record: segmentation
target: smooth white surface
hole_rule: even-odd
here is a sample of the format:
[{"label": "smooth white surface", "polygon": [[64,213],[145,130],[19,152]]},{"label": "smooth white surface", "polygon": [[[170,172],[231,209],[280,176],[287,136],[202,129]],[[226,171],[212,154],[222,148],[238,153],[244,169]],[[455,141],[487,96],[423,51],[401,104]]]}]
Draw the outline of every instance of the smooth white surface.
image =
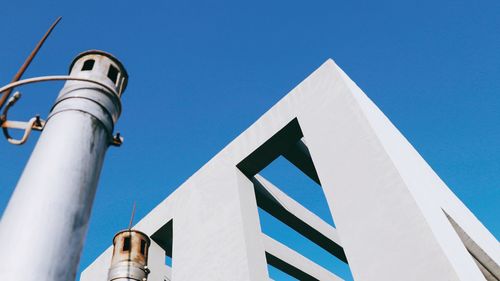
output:
[{"label": "smooth white surface", "polygon": [[[500,248],[498,242],[453,194],[400,133],[371,101],[332,61],[327,61],[191,177],[163,202],[138,223],[137,228],[151,235],[173,218],[173,280],[267,280],[267,269],[264,255],[266,242],[260,237],[260,229],[252,184],[235,166],[296,117],[297,118],[329,204],[337,229],[338,238],[345,250],[355,280],[464,280],[485,280],[483,276],[445,215],[443,209],[455,220],[483,251],[485,259],[497,266],[500,262]],[[319,230],[323,227],[305,212],[301,215]],[[97,275],[91,280],[104,280]],[[300,207],[294,206],[294,210],[300,212]],[[287,256],[293,261],[294,253]],[[92,270],[92,264],[86,271]]]}]

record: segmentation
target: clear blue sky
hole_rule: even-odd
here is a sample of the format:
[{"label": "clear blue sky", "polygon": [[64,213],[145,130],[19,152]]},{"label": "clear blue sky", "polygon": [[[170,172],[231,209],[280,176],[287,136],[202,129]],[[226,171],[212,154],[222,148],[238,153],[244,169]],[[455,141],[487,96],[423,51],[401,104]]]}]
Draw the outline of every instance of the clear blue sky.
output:
[{"label": "clear blue sky", "polygon": [[[0,10],[0,82],[6,85],[53,19],[62,14],[64,18],[24,77],[65,73],[74,55],[88,49],[100,49],[113,53],[124,63],[130,75],[129,86],[123,97],[123,113],[117,128],[126,137],[122,148],[109,148],[93,210],[90,228],[81,261],[83,269],[110,244],[115,232],[127,226],[132,202],[138,201],[137,218],[143,216],[311,72],[329,58],[333,58],[385,113],[410,141],[449,186],[490,230],[498,238],[500,234],[499,206],[500,201],[500,4],[497,0],[457,1],[334,1],[171,1],[141,2],[83,1],[4,1]],[[0,212],[4,209],[10,195],[36,141],[33,136],[27,145],[16,147],[0,140]],[[26,119],[36,113],[46,115],[61,86],[56,83],[23,88],[24,97],[12,112],[12,117]],[[275,171],[265,172],[294,194],[301,192],[295,181],[279,180],[287,169],[278,165]],[[315,204],[322,194],[302,193],[304,204],[318,205],[316,212],[326,218],[327,211],[323,204]],[[335,268],[319,249],[303,250],[326,267]],[[292,243],[301,240],[291,234],[281,238]],[[280,280],[289,280],[273,270],[273,276]],[[270,232],[278,232],[279,227],[263,226]],[[272,220],[263,215],[264,223],[270,225]]]}]

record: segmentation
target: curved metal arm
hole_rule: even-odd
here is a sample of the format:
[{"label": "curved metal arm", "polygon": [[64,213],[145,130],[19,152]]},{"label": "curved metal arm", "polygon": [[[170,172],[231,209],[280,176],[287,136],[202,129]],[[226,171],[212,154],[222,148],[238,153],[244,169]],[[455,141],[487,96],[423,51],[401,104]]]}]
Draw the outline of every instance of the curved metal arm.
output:
[{"label": "curved metal arm", "polygon": [[[17,91],[16,94],[9,99],[0,118],[0,125],[2,128],[3,133],[6,138],[11,144],[20,145],[26,142],[32,130],[42,130],[45,122],[41,120],[38,116],[32,118],[27,122],[7,121],[7,116],[9,109],[20,99],[20,95]],[[68,76],[61,75],[57,76],[47,76],[24,79],[9,84],[1,88],[0,89],[0,94],[4,92],[10,91],[14,88],[19,86],[38,82],[53,81],[64,81],[68,80],[88,82],[104,87],[105,89],[118,96],[116,90],[101,82],[91,79]],[[11,137],[8,130],[9,128],[20,129],[24,130],[24,134],[22,138],[18,140]],[[122,143],[119,135],[113,140],[113,144],[118,146]]]},{"label": "curved metal arm", "polygon": [[4,86],[4,87],[0,88],[0,93],[7,91],[19,86],[38,82],[53,81],[64,81],[68,80],[81,81],[93,83],[103,87],[107,90],[114,94],[118,96],[116,90],[105,84],[96,80],[89,79],[70,76],[64,75],[56,75],[52,76],[45,76],[25,79],[14,82]]}]

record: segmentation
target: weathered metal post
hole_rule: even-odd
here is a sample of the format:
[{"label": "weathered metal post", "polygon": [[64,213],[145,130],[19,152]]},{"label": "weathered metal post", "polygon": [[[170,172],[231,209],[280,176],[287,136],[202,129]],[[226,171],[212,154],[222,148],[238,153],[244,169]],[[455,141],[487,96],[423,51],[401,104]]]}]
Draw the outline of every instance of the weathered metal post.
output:
[{"label": "weathered metal post", "polygon": [[79,81],[67,81],[60,93],[52,109],[44,129],[29,160],[3,215],[0,228],[0,280],[24,280],[65,281],[74,280],[84,239],[87,231],[90,213],[105,153],[110,144],[119,142],[113,135],[113,129],[121,111],[120,97],[126,86],[128,77],[123,65],[111,55],[101,51],[88,51],[76,56],[70,68],[70,76],[94,80],[104,85]]}]

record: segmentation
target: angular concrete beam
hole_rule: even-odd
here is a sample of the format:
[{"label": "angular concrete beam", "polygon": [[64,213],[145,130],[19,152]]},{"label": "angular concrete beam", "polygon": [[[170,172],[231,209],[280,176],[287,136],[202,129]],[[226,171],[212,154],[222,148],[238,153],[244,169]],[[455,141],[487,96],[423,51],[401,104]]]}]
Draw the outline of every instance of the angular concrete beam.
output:
[{"label": "angular concrete beam", "polygon": [[307,209],[299,203],[287,195],[260,175],[256,175],[252,180],[256,192],[257,204],[264,210],[324,249],[341,260],[347,262],[346,257],[341,245],[336,229],[324,221],[319,217]]},{"label": "angular concrete beam", "polygon": [[339,277],[291,249],[263,233],[262,237],[266,253],[266,257],[269,264],[296,278],[300,280],[311,281],[317,280],[326,281],[339,281],[344,279]]}]

